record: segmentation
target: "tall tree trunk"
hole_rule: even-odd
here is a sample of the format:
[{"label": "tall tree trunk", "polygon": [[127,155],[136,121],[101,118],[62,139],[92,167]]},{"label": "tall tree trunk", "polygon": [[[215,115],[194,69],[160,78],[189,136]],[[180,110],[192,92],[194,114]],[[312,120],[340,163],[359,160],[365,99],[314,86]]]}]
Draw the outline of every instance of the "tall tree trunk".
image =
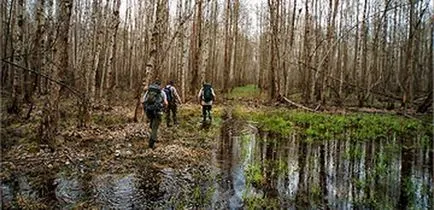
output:
[{"label": "tall tree trunk", "polygon": [[[0,21],[0,32],[3,36],[0,39],[0,46],[1,50],[0,55],[1,58],[6,58],[6,57],[8,53],[8,49],[9,35],[10,37],[9,30],[11,24],[12,26],[10,18],[11,16],[10,12],[8,15],[8,8],[6,4],[2,3],[1,5],[0,3],[0,19],[3,21]],[[0,81],[0,85],[2,88],[6,88],[6,82],[8,79],[8,66],[5,62],[1,62],[0,65],[1,69],[0,70],[1,77]],[[12,11],[12,5],[9,10],[10,11]],[[13,4],[13,1],[11,1],[11,4]]]},{"label": "tall tree trunk", "polygon": [[236,83],[237,81],[235,77],[236,74],[237,76],[237,70],[237,66],[238,58],[237,60],[238,52],[238,42],[239,36],[238,32],[239,12],[239,0],[234,0],[233,10],[232,14],[233,18],[232,21],[233,21],[231,25],[233,28],[232,30],[233,32],[231,36],[232,40],[231,41],[231,54],[229,76],[229,80],[231,81],[230,85],[231,89],[234,85],[238,85],[237,84],[233,84],[234,82]]},{"label": "tall tree trunk", "polygon": [[[38,0],[36,4],[35,12],[36,16],[36,20],[37,24],[36,33],[39,36],[35,36],[33,41],[34,45],[34,51],[31,58],[32,62],[31,68],[38,72],[41,72],[42,64],[42,54],[44,46],[45,22],[44,7],[45,9],[45,0]],[[40,82],[39,74],[35,74],[33,77],[33,82],[31,90],[32,94],[38,87]]]},{"label": "tall tree trunk", "polygon": [[[108,57],[110,53],[111,48],[108,42],[109,37],[109,33],[110,31],[108,26],[109,24],[109,16],[110,0],[107,0],[105,4],[103,15],[103,28],[102,30],[104,31],[102,39],[101,48],[102,55],[101,53],[97,59],[99,59],[98,63],[102,60],[101,68],[100,69],[98,65],[96,74],[98,75],[98,72],[100,76],[99,81],[99,98],[102,99],[105,91],[105,85],[103,85],[107,83],[107,69],[106,69],[108,61]],[[97,71],[100,70],[99,72]]]},{"label": "tall tree trunk", "polygon": [[231,53],[230,47],[231,43],[231,39],[230,37],[231,35],[230,31],[231,25],[230,27],[231,21],[231,5],[230,0],[226,0],[225,19],[225,31],[224,35],[225,37],[224,58],[223,80],[223,92],[227,93],[228,92],[229,92],[231,82],[230,79],[230,73]]},{"label": "tall tree trunk", "polygon": [[415,13],[415,6],[417,1],[413,0],[409,0],[410,7],[409,11],[409,21],[408,28],[409,26],[407,44],[406,48],[405,67],[403,70],[404,71],[403,93],[402,100],[402,104],[405,110],[406,110],[409,102],[413,100],[413,75],[414,77],[413,70],[415,57],[414,56],[414,47],[415,43],[414,41],[416,32],[416,28]]},{"label": "tall tree trunk", "polygon": [[335,55],[335,47],[334,43],[335,29],[335,22],[338,8],[339,0],[329,0],[329,9],[330,9],[328,18],[327,39],[327,43],[326,52],[323,69],[322,84],[321,90],[320,93],[320,97],[323,104],[325,104],[326,100],[326,97],[328,97],[328,86],[329,86],[328,82],[329,74],[331,74],[332,70],[331,64],[333,63],[332,59]]},{"label": "tall tree trunk", "polygon": [[218,39],[217,34],[219,25],[218,20],[218,2],[214,1],[212,8],[212,16],[211,29],[212,27],[211,47],[210,51],[211,53],[210,64],[210,68],[207,77],[206,81],[210,81],[214,84],[217,80],[218,79],[217,68],[218,55],[217,48]]},{"label": "tall tree trunk", "polygon": [[[25,14],[25,4],[24,0],[17,0],[16,5],[12,4],[11,7],[15,7],[16,17],[14,25],[12,26],[13,42],[16,45],[11,47],[12,62],[25,66],[23,56],[25,49],[24,43],[25,23],[24,12]],[[20,84],[22,80],[22,75],[24,74],[19,68],[12,67],[12,89],[11,96],[12,102],[8,108],[8,113],[19,114],[21,110],[22,98],[22,94],[23,90]]]},{"label": "tall tree trunk", "polygon": [[359,75],[358,80],[360,81],[358,86],[363,88],[364,89],[359,89],[358,94],[358,105],[359,107],[363,107],[365,102],[365,90],[366,86],[367,64],[368,48],[367,44],[368,40],[368,25],[367,27],[368,0],[364,0],[364,6],[362,20],[361,35],[360,33],[362,43],[361,48],[361,60],[359,63]]},{"label": "tall tree trunk", "polygon": [[193,24],[191,44],[191,52],[192,58],[191,63],[192,63],[191,67],[192,73],[193,74],[191,80],[190,85],[190,93],[193,95],[200,85],[199,82],[200,82],[199,75],[199,69],[201,65],[201,60],[202,30],[202,0],[198,0],[196,6],[196,16],[195,20]]},{"label": "tall tree trunk", "polygon": [[279,53],[278,42],[278,23],[279,25],[278,18],[279,2],[268,0],[268,4],[270,12],[270,20],[271,36],[270,53],[271,51],[270,69],[269,76],[271,83],[270,96],[272,100],[277,98],[278,94],[279,96],[279,91],[277,77],[278,59],[276,55]]},{"label": "tall tree trunk", "polygon": [[118,29],[120,22],[119,11],[121,2],[119,1],[121,0],[116,0],[114,3],[111,26],[111,35],[109,48],[111,49],[110,52],[107,69],[107,79],[106,86],[109,104],[111,102],[114,97],[113,96],[114,87],[115,83],[115,76],[117,69],[116,63],[117,45],[117,39]]},{"label": "tall tree trunk", "polygon": [[311,27],[310,18],[309,7],[309,3],[310,2],[306,1],[305,6],[305,10],[304,31],[303,45],[302,54],[302,59],[304,63],[304,66],[302,66],[302,75],[303,81],[302,85],[304,90],[303,93],[305,100],[305,102],[312,101],[314,100],[314,96],[312,91],[311,93],[310,79],[311,72],[310,67],[310,33]]},{"label": "tall tree trunk", "polygon": [[[58,40],[54,47],[56,48],[55,59],[56,68],[53,69],[53,76],[55,80],[59,81],[63,81],[66,79],[67,73],[69,69],[68,62],[69,61],[68,54],[68,44],[69,26],[71,14],[71,10],[73,2],[73,0],[65,0],[63,1],[59,1],[57,7],[57,12],[59,24],[58,32],[57,34]],[[57,130],[59,117],[59,103],[61,99],[62,88],[57,84],[52,83],[48,85],[51,86],[49,94],[45,101],[43,112],[43,119],[41,123],[40,132],[41,141],[50,145],[52,148],[56,146],[55,138]]]},{"label": "tall tree trunk", "polygon": [[94,48],[93,57],[93,65],[91,70],[90,71],[89,86],[90,84],[90,100],[92,104],[95,99],[96,95],[97,84],[96,83],[97,77],[97,73],[99,65],[100,57],[101,53],[104,34],[104,30],[100,23],[102,22],[102,18],[103,18],[101,10],[98,6],[101,4],[101,0],[94,0],[93,3],[93,19],[94,35],[93,39],[94,45],[93,50]]}]

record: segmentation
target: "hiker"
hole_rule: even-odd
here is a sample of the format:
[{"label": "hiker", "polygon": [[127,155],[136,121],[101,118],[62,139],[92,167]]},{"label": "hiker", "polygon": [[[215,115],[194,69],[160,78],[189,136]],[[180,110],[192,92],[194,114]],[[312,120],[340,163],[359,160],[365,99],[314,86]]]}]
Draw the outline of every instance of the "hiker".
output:
[{"label": "hiker", "polygon": [[198,96],[198,101],[199,99],[201,106],[202,104],[202,111],[203,121],[201,122],[206,122],[206,119],[208,115],[210,121],[212,121],[211,111],[213,102],[215,99],[215,93],[210,83],[204,83],[202,88],[200,90]]},{"label": "hiker", "polygon": [[160,89],[161,82],[157,80],[154,84],[149,85],[148,88],[143,97],[143,104],[146,115],[149,120],[151,131],[149,142],[149,147],[153,149],[154,145],[157,140],[157,134],[159,125],[161,121],[161,117],[163,114],[163,108],[168,106],[168,104],[165,93]]},{"label": "hiker", "polygon": [[177,92],[176,88],[174,86],[174,82],[172,81],[170,81],[168,85],[163,89],[166,95],[167,100],[168,102],[168,106],[166,110],[166,117],[167,127],[170,127],[170,116],[172,111],[173,121],[176,126],[178,123],[176,115],[177,115],[177,103],[182,104],[182,101],[180,97]]}]

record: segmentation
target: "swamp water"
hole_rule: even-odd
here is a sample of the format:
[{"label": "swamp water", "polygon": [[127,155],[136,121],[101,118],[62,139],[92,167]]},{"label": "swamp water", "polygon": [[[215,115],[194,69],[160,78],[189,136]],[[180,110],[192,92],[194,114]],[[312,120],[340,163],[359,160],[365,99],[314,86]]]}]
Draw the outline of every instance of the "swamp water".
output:
[{"label": "swamp water", "polygon": [[218,186],[230,190],[228,197],[221,196],[227,201],[226,207],[233,209],[244,207],[255,209],[260,208],[278,208],[293,209],[306,208],[323,209],[327,207],[333,209],[433,209],[433,159],[432,146],[415,146],[423,144],[419,138],[408,140],[393,136],[372,141],[332,140],[317,142],[301,141],[300,135],[294,134],[286,138],[280,138],[264,133],[259,135],[255,128],[250,127],[243,131],[241,136],[234,136],[228,135],[222,142],[216,160],[223,175],[223,180],[231,180],[230,184],[219,184]]},{"label": "swamp water", "polygon": [[433,209],[433,162],[432,146],[423,147],[420,139],[401,139],[394,135],[373,141],[331,140],[320,142],[316,141],[308,142],[295,133],[286,138],[281,138],[265,133],[260,133],[253,126],[247,126],[240,132],[234,132],[230,126],[223,126],[220,138],[216,139],[212,153],[212,161],[208,168],[202,169],[187,168],[183,169],[162,168],[158,169],[131,169],[131,173],[112,173],[75,175],[80,173],[79,169],[60,171],[53,177],[47,177],[39,173],[14,175],[11,180],[1,180],[1,205],[3,209],[14,208],[18,202],[33,202],[35,207],[42,208],[68,209],[74,207],[106,209],[171,209],[188,208],[211,209],[245,209],[280,208],[291,209],[304,208],[323,209],[327,207],[333,209],[402,209],[406,207],[417,209]]}]

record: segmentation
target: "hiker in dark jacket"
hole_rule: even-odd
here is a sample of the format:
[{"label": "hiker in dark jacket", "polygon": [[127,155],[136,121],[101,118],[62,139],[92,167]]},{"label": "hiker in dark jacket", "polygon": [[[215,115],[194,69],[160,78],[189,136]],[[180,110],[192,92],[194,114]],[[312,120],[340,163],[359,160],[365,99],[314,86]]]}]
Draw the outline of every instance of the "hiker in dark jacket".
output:
[{"label": "hiker in dark jacket", "polygon": [[160,124],[163,113],[164,107],[167,107],[168,102],[167,101],[165,93],[161,89],[160,84],[161,86],[161,81],[157,81],[153,84],[149,85],[142,99],[143,104],[146,115],[149,120],[150,125],[151,133],[149,141],[149,147],[153,149],[156,141],[157,141],[157,136],[158,128]]},{"label": "hiker in dark jacket", "polygon": [[215,99],[216,98],[215,93],[210,83],[204,83],[202,88],[200,90],[198,95],[198,99],[200,103],[202,106],[202,111],[203,121],[201,122],[206,122],[206,119],[208,115],[210,121],[212,121],[211,111],[213,102]]},{"label": "hiker in dark jacket", "polygon": [[178,94],[177,90],[174,86],[174,82],[172,81],[170,81],[168,85],[164,88],[164,92],[165,92],[168,103],[168,106],[166,110],[166,117],[167,127],[170,127],[170,120],[171,122],[170,116],[172,112],[173,120],[174,124],[176,125],[178,124],[177,117],[177,109],[178,103],[182,105],[182,101],[179,95]]}]

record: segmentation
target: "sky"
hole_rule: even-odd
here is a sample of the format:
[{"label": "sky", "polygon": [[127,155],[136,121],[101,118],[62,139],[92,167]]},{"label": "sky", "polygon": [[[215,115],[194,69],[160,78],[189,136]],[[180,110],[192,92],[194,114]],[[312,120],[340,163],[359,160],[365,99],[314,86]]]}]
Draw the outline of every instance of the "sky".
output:
[{"label": "sky", "polygon": [[[258,6],[261,2],[265,2],[268,0],[240,0],[240,3],[245,6],[249,9],[249,16],[252,23],[250,28],[254,34],[257,27],[257,19],[256,14],[257,4]],[[125,21],[126,8],[128,0],[121,0],[120,13],[121,19]],[[169,6],[170,14],[175,14],[176,12],[176,8],[178,0],[169,0]],[[220,6],[220,10],[225,1],[226,0],[218,0]],[[129,0],[133,2],[140,1],[142,0]],[[215,0],[210,0],[213,1]]]}]

